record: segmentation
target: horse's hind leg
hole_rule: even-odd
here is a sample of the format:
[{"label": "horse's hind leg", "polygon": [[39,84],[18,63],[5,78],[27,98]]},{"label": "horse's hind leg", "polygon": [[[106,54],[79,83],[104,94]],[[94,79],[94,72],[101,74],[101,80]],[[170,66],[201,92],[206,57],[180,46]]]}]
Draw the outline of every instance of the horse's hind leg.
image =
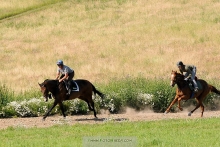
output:
[{"label": "horse's hind leg", "polygon": [[199,105],[201,109],[201,117],[203,117],[204,109],[203,100],[205,99],[209,92],[209,90],[204,91],[198,98],[196,98],[197,103],[198,103],[195,109],[190,112],[191,113],[193,113],[197,108],[198,110]]},{"label": "horse's hind leg", "polygon": [[92,95],[89,100],[87,97],[81,97],[83,96],[79,97],[81,99],[85,101],[86,102],[87,102],[89,110],[94,112],[94,117],[97,118],[95,109],[93,100],[92,99]]},{"label": "horse's hind leg", "polygon": [[200,104],[198,103],[195,108],[191,111],[189,112],[188,116],[192,116],[191,115],[194,111],[200,107]]},{"label": "horse's hind leg", "polygon": [[94,110],[92,109],[88,100],[84,100],[87,102],[89,110],[92,111]]},{"label": "horse's hind leg", "polygon": [[194,111],[200,107],[201,109],[201,117],[203,117],[204,110],[204,106],[202,102],[202,98],[201,100],[196,99],[197,103],[198,103],[195,108],[195,109],[192,110],[188,115],[188,116],[192,116],[191,115]]},{"label": "horse's hind leg", "polygon": [[[95,108],[94,103],[92,99],[93,98],[91,98],[88,103],[88,106],[92,109],[90,110],[94,112],[94,117],[97,118]],[[90,103],[91,107],[89,105]]]},{"label": "horse's hind leg", "polygon": [[201,102],[200,109],[201,107],[201,117],[203,117],[204,110],[204,106]]},{"label": "horse's hind leg", "polygon": [[94,114],[95,118],[97,118],[95,109],[93,100],[91,100],[90,104],[91,104]]}]

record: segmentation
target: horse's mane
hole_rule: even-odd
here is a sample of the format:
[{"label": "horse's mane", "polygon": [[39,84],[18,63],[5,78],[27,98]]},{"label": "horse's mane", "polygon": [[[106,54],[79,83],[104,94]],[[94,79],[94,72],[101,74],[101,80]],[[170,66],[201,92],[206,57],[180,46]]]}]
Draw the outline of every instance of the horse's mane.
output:
[{"label": "horse's mane", "polygon": [[58,87],[59,83],[59,81],[57,80],[47,79],[41,84],[44,85],[51,85],[53,87]]},{"label": "horse's mane", "polygon": [[48,82],[46,81],[49,81],[49,79],[45,79],[47,80],[44,80],[43,84],[44,82],[44,84]]},{"label": "horse's mane", "polygon": [[172,73],[177,74],[175,75],[180,76],[184,78],[184,74],[183,76],[180,72],[174,71],[172,69]]},{"label": "horse's mane", "polygon": [[177,75],[182,75],[180,72],[174,71],[172,69],[172,73],[179,74]]},{"label": "horse's mane", "polygon": [[57,80],[47,79],[41,84],[48,88],[49,92],[50,91],[54,96],[58,90],[59,92],[59,81]]},{"label": "horse's mane", "polygon": [[42,83],[46,83],[45,84],[49,82],[58,82],[58,80],[47,79]]}]

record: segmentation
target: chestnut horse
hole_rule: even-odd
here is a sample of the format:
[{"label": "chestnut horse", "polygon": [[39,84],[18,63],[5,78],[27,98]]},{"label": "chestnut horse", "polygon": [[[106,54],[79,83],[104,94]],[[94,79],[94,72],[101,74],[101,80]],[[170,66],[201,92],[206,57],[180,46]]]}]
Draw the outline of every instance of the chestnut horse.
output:
[{"label": "chestnut horse", "polygon": [[202,88],[197,91],[199,92],[195,93],[190,89],[189,84],[185,79],[184,81],[184,75],[181,74],[176,71],[172,71],[171,76],[171,82],[170,84],[173,88],[175,84],[177,84],[176,95],[174,99],[171,103],[170,105],[165,112],[166,113],[168,113],[173,105],[178,101],[178,107],[181,111],[183,110],[181,106],[180,105],[181,100],[187,100],[191,98],[195,98],[197,102],[196,108],[189,112],[188,116],[192,116],[191,115],[194,111],[200,107],[201,109],[201,117],[203,116],[204,108],[203,101],[209,93],[210,91],[220,95],[220,91],[215,88],[214,86],[210,85],[205,81],[201,79],[200,79],[196,82],[200,82]]},{"label": "chestnut horse", "polygon": [[[48,79],[43,82],[44,83],[39,84],[40,87],[44,97],[46,97],[45,98],[47,102],[48,98],[51,98],[51,94],[52,94],[53,98],[55,99],[53,105],[45,114],[43,118],[44,121],[46,118],[52,110],[58,103],[64,117],[66,117],[65,113],[64,112],[64,108],[62,102],[66,100],[71,100],[77,98],[78,98],[85,101],[88,104],[89,110],[94,112],[94,116],[96,117],[96,113],[93,100],[92,101],[92,97],[93,91],[95,96],[96,92],[102,99],[104,96],[101,92],[96,89],[93,84],[86,80],[81,79],[75,80],[74,80],[77,85],[78,90],[76,91],[71,91],[73,92],[69,95],[70,96],[66,95],[67,91],[66,86],[64,82],[60,82],[57,80],[48,80]],[[48,93],[52,93],[50,94]]]}]

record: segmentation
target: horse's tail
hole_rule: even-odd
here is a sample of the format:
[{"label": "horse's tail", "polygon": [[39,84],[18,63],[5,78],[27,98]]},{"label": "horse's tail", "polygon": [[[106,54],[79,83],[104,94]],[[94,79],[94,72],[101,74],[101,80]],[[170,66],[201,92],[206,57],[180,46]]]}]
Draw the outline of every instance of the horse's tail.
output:
[{"label": "horse's tail", "polygon": [[97,90],[93,84],[92,85],[93,90],[95,96],[96,94],[96,93],[103,99],[104,98],[104,94]]},{"label": "horse's tail", "polygon": [[220,91],[215,88],[214,86],[210,85],[211,92],[213,92],[220,95]]}]

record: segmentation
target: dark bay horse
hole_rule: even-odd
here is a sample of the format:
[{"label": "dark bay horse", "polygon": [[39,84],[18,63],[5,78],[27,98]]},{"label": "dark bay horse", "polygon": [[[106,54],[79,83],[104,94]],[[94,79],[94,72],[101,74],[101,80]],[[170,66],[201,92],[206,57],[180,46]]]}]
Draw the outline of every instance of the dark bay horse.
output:
[{"label": "dark bay horse", "polygon": [[79,89],[78,91],[74,91],[69,95],[71,96],[66,95],[67,91],[66,86],[64,82],[60,82],[57,80],[48,80],[48,79],[43,82],[44,83],[39,84],[40,87],[44,97],[45,97],[46,101],[50,98],[50,94],[48,93],[51,93],[54,99],[55,99],[53,105],[45,114],[43,118],[44,121],[46,118],[52,110],[58,103],[64,117],[66,117],[66,116],[64,112],[64,108],[62,102],[66,100],[71,100],[77,98],[78,98],[85,101],[88,104],[89,110],[94,112],[94,116],[96,117],[96,113],[93,100],[92,101],[92,97],[93,91],[95,96],[96,92],[102,99],[104,96],[104,94],[103,94],[95,88],[93,84],[86,80],[81,79],[75,80],[74,80],[77,84]]},{"label": "dark bay horse", "polygon": [[176,71],[172,71],[171,74],[171,81],[170,85],[173,86],[176,84],[177,84],[176,95],[174,99],[171,103],[170,105],[165,112],[166,113],[168,113],[173,105],[178,101],[178,107],[181,111],[183,110],[181,106],[180,105],[181,100],[187,100],[191,98],[195,98],[197,102],[196,108],[189,112],[188,116],[192,116],[191,115],[194,111],[200,107],[201,109],[201,117],[203,116],[204,108],[203,101],[209,93],[209,92],[213,92],[220,95],[220,91],[215,88],[214,86],[210,85],[205,81],[201,79],[197,80],[199,81],[202,87],[202,88],[198,90],[198,92],[193,94],[192,91],[189,86],[188,82],[185,80],[184,79],[184,75],[181,74]]}]

